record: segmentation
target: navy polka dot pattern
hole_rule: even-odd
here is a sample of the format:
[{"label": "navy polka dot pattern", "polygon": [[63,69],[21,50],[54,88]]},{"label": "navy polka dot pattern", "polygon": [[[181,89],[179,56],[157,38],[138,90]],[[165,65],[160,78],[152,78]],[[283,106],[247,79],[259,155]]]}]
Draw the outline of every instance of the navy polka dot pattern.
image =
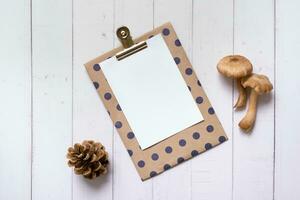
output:
[{"label": "navy polka dot pattern", "polygon": [[226,141],[226,138],[224,136],[220,136],[218,139],[219,142],[222,143]]},{"label": "navy polka dot pattern", "polygon": [[153,171],[150,172],[150,177],[153,177],[157,175],[157,172]]},{"label": "navy polka dot pattern", "polygon": [[119,104],[116,106],[116,108],[118,111],[122,111],[122,110]]},{"label": "navy polka dot pattern", "polygon": [[138,163],[138,165],[141,169],[142,168],[145,166],[145,162],[142,160],[141,159]]},{"label": "navy polka dot pattern", "polygon": [[182,139],[180,140],[179,141],[179,145],[182,147],[186,145],[186,140]]},{"label": "navy polka dot pattern", "polygon": [[210,143],[206,143],[205,145],[205,149],[208,150],[212,148],[212,145]]},{"label": "navy polka dot pattern", "polygon": [[190,68],[187,68],[185,71],[185,72],[187,75],[191,75],[193,72],[194,71]]},{"label": "navy polka dot pattern", "polygon": [[115,127],[118,129],[122,127],[122,123],[119,121],[118,120],[115,124]]},{"label": "navy polka dot pattern", "polygon": [[211,106],[208,110],[208,113],[212,115],[216,112],[214,110]]},{"label": "navy polka dot pattern", "polygon": [[155,161],[159,159],[159,155],[157,153],[153,153],[151,157],[153,161],[154,160]]},{"label": "navy polka dot pattern", "polygon": [[204,117],[204,122],[195,124],[194,126],[184,130],[177,134],[173,135],[171,139],[172,143],[165,142],[159,143],[152,147],[146,150],[141,149],[135,135],[122,110],[121,105],[115,97],[102,70],[101,62],[114,56],[114,51],[98,58],[96,62],[92,64],[88,64],[87,69],[92,80],[94,86],[104,102],[105,107],[121,137],[129,155],[132,159],[137,168],[142,180],[155,176],[191,158],[200,154],[204,151],[210,149],[219,144],[225,142],[227,138],[215,115],[215,111],[206,98],[205,92],[203,91],[202,86],[195,73],[183,50],[181,42],[177,37],[171,26],[165,25],[164,27],[157,29],[153,32],[146,35],[136,42],[149,39],[160,33],[169,48],[175,63],[182,74],[185,81],[186,85],[194,99],[195,103],[200,107]]},{"label": "navy polka dot pattern", "polygon": [[183,157],[179,157],[177,160],[177,162],[178,164],[184,162],[184,158]]},{"label": "navy polka dot pattern", "polygon": [[164,28],[162,33],[164,33],[162,34],[166,36],[170,34],[170,30],[168,28]]},{"label": "navy polka dot pattern", "polygon": [[180,62],[180,58],[176,57],[175,56],[174,60],[176,64],[179,64]]},{"label": "navy polka dot pattern", "polygon": [[99,87],[99,83],[97,82],[93,82],[95,88],[98,89]]},{"label": "navy polka dot pattern", "polygon": [[172,151],[172,147],[168,146],[165,148],[165,152],[167,153],[171,153]]},{"label": "navy polka dot pattern", "polygon": [[165,164],[164,166],[164,170],[167,170],[171,168],[172,167],[168,164]]},{"label": "navy polka dot pattern", "polygon": [[101,68],[99,64],[95,64],[93,67],[93,68],[95,71],[99,71]]},{"label": "navy polka dot pattern", "polygon": [[106,100],[110,100],[112,97],[113,96],[109,93],[105,93],[104,97]]},{"label": "navy polka dot pattern", "polygon": [[203,103],[203,98],[199,96],[199,97],[196,98],[196,102],[199,104]]},{"label": "navy polka dot pattern", "polygon": [[198,155],[199,154],[197,150],[193,150],[191,153],[192,158],[193,157]]},{"label": "navy polka dot pattern", "polygon": [[194,137],[192,138],[196,140],[200,138],[200,134],[198,132],[194,132],[192,137]]},{"label": "navy polka dot pattern", "polygon": [[135,136],[133,132],[129,132],[127,135],[128,140],[129,139],[133,139]]},{"label": "navy polka dot pattern", "polygon": [[212,125],[208,125],[207,128],[206,126],[207,132],[212,132],[214,129]]},{"label": "navy polka dot pattern", "polygon": [[181,43],[179,39],[176,39],[175,41],[175,45],[179,47],[180,45],[181,47]]}]

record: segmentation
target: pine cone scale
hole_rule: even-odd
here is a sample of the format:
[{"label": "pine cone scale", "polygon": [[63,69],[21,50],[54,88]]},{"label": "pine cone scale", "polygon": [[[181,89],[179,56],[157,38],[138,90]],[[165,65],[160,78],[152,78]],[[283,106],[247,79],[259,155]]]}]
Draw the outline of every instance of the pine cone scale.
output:
[{"label": "pine cone scale", "polygon": [[101,175],[107,173],[107,169],[109,161],[108,160],[108,154],[105,150],[104,146],[100,143],[89,140],[88,142],[87,140],[82,142],[82,144],[80,144],[76,143],[73,147],[68,148],[67,158],[69,159],[67,164],[71,167],[74,167],[74,170],[75,174],[83,175],[86,178],[92,179]]}]

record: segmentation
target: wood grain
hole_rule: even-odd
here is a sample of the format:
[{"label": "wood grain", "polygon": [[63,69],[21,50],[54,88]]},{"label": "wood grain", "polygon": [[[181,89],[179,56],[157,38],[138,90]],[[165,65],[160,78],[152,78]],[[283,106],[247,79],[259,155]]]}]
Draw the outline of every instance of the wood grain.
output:
[{"label": "wood grain", "polygon": [[191,161],[192,165],[192,199],[224,199],[228,200],[232,198],[232,135],[232,91],[232,81],[220,75],[217,71],[216,66],[218,61],[225,55],[232,54],[233,48],[233,2],[230,0],[223,1],[211,0],[209,1],[195,1],[193,11],[194,14],[193,23],[194,30],[193,35],[193,63],[194,67],[213,107],[222,124],[229,139],[226,143],[219,146]]},{"label": "wood grain", "polygon": [[300,62],[298,57],[300,49],[300,27],[295,24],[299,23],[300,18],[298,10],[300,4],[299,1],[291,0],[285,1],[277,0],[276,13],[276,78],[275,89],[276,99],[275,110],[276,122],[275,131],[276,135],[275,150],[275,199],[285,199],[296,200],[300,198],[300,193],[298,185],[300,178],[300,171],[299,166],[300,161],[299,152],[300,134],[299,136],[300,129],[298,125],[299,121],[297,115],[300,110],[300,96],[297,94],[300,87],[299,70],[299,66]]},{"label": "wood grain", "polygon": [[30,4],[30,0],[13,0],[5,3],[5,6],[0,6],[0,21],[1,25],[0,38],[0,88],[1,94],[0,103],[1,107],[0,118],[1,123],[0,128],[0,138],[1,142],[0,149],[0,199],[22,199],[27,200],[31,199],[31,59]]},{"label": "wood grain", "polygon": [[66,163],[66,151],[72,140],[72,0],[61,1],[57,0],[52,1],[42,0],[32,0],[32,40],[33,56],[32,54],[33,74],[32,80],[33,88],[32,94],[33,108],[33,137],[32,152],[33,156],[32,165],[32,199],[36,200],[41,199],[71,199],[72,195],[71,189],[72,185],[72,174]]},{"label": "wood grain", "polygon": [[[259,97],[258,102],[258,109],[255,127],[250,134],[246,134],[238,128],[238,123],[246,113],[246,109],[234,112],[234,133],[233,176],[233,199],[239,200],[242,199],[259,199],[268,200],[273,198],[273,178],[274,134],[274,92],[267,95]],[[252,63],[254,68],[253,71],[259,74],[264,74],[269,77],[272,83],[274,83],[274,0],[235,0],[234,39],[234,53],[245,55]],[[235,100],[238,95],[235,92]]]},{"label": "wood grain", "polygon": [[[299,60],[297,56],[300,49],[299,35],[300,31],[298,24],[300,17],[298,10],[300,2],[295,0],[204,0],[200,1],[158,0],[88,0],[84,1],[76,0],[53,1],[39,0],[10,0],[2,3],[0,10],[0,86],[2,94],[1,98],[0,127],[0,199],[63,199],[67,200],[92,199],[118,200],[125,199],[144,199],[148,200],[175,199],[220,199],[231,200],[264,199],[288,199],[295,200],[300,198],[300,192],[297,187],[300,180],[300,175],[298,154],[300,138],[298,134],[297,114],[300,110],[297,90],[300,86],[298,76]],[[172,22],[200,80],[229,138],[226,143],[167,172],[145,182],[141,181],[95,90],[86,73],[83,63],[119,45],[115,35],[115,28],[126,24],[131,30],[134,37],[168,21]],[[220,58],[233,53],[246,55],[253,63],[255,72],[268,75],[274,85],[274,92],[259,99],[257,120],[252,134],[246,135],[240,131],[237,124],[246,111],[232,111],[233,102],[237,97],[231,80],[223,78],[216,72],[216,64]],[[111,164],[108,175],[95,181],[88,181],[76,175],[67,167],[65,155],[67,147],[85,139],[93,139],[101,141],[109,150]]]},{"label": "wood grain", "polygon": [[88,139],[92,139],[101,142],[105,147],[109,154],[109,174],[94,181],[87,180],[80,176],[73,175],[73,200],[82,200],[87,199],[91,200],[100,198],[107,199],[112,199],[113,197],[113,140],[113,127],[107,112],[97,94],[94,85],[90,80],[83,65],[88,60],[113,48],[113,32],[114,26],[113,22],[114,14],[114,6],[112,1],[108,2],[103,0],[90,0],[87,2],[79,0],[74,0],[73,3],[73,144]]}]

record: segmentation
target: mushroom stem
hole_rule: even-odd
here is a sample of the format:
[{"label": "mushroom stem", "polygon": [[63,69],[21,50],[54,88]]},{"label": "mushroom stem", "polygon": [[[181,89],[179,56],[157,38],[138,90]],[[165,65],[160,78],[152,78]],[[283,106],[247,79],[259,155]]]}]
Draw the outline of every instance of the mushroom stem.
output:
[{"label": "mushroom stem", "polygon": [[245,106],[246,104],[246,98],[247,100],[246,92],[244,86],[243,88],[241,84],[241,80],[239,77],[237,80],[236,78],[236,83],[239,95],[238,99],[234,106],[234,108],[241,108]]},{"label": "mushroom stem", "polygon": [[257,104],[258,93],[254,90],[252,88],[250,95],[249,105],[248,110],[246,114],[242,120],[239,123],[240,128],[246,131],[247,132],[249,132],[252,128],[254,124],[256,118]]}]

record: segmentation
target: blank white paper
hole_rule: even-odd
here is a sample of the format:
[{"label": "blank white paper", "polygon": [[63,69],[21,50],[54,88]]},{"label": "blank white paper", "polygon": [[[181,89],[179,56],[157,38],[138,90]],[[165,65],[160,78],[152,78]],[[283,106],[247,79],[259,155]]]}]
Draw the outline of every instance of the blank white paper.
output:
[{"label": "blank white paper", "polygon": [[202,121],[203,117],[194,100],[170,52],[161,35],[158,35],[147,40],[147,48],[124,59],[119,61],[114,57],[108,59],[100,64],[104,74],[126,117],[142,149],[147,148],[193,125]]}]

